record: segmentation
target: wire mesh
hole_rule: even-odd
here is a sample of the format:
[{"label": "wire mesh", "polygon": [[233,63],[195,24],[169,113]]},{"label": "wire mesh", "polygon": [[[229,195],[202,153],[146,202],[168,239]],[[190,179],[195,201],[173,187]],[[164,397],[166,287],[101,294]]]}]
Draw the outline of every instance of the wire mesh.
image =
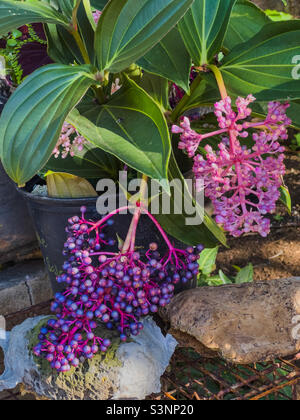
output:
[{"label": "wire mesh", "polygon": [[186,399],[191,400],[296,400],[300,399],[300,361],[295,357],[286,358],[267,363],[258,363],[255,365],[236,365],[230,364],[221,359],[206,359],[201,357],[191,349],[178,349],[175,354],[169,367],[163,377],[163,391],[160,395],[152,396],[153,399],[168,400],[182,400]]},{"label": "wire mesh", "polygon": [[[221,359],[209,359],[201,357],[193,350],[180,348],[175,353],[167,370],[162,378],[162,393],[149,396],[148,399],[169,401],[176,400],[300,400],[300,361],[297,356],[280,359],[267,363],[258,363],[254,365],[232,365]],[[12,314],[6,317],[8,330],[30,317],[49,313],[50,302],[46,302],[29,309]],[[0,400],[10,400],[35,399],[34,395],[22,395],[19,386],[15,389],[0,392]],[[4,369],[2,353],[0,359],[0,373]]]}]

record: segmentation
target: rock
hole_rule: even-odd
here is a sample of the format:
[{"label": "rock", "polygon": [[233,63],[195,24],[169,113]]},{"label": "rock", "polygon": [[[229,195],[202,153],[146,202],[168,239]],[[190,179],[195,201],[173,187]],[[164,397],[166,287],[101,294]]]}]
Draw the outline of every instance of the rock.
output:
[{"label": "rock", "polygon": [[41,261],[31,261],[25,263],[19,264],[0,272],[0,315],[5,315],[19,311],[49,300],[53,297],[50,281],[43,262]]},{"label": "rock", "polygon": [[221,356],[228,361],[241,364],[246,364],[273,360],[280,357],[296,354],[300,349],[300,278],[291,278],[266,282],[249,283],[238,285],[226,285],[218,287],[204,287],[182,292],[173,299],[171,304],[160,314],[168,325],[168,330],[181,344],[195,348],[199,353],[205,356]]},{"label": "rock", "polygon": [[40,398],[55,400],[96,400],[119,399],[144,399],[147,395],[160,392],[161,388],[160,379],[168,365],[171,357],[177,345],[176,340],[169,335],[163,336],[160,329],[150,317],[144,320],[144,329],[139,336],[133,338],[127,343],[121,343],[117,335],[112,337],[110,332],[103,326],[97,333],[103,337],[109,336],[112,341],[112,345],[107,353],[97,355],[93,360],[87,360],[76,369],[75,368],[67,374],[59,373],[51,369],[49,364],[46,360],[33,357],[31,350],[37,343],[37,336],[42,325],[45,325],[49,317],[38,317],[27,320],[22,324],[14,328],[11,333],[7,333],[6,339],[0,338],[0,346],[4,349],[5,359],[5,372],[0,378],[0,391],[13,388],[19,383],[23,383],[23,388],[28,392],[33,392]]}]

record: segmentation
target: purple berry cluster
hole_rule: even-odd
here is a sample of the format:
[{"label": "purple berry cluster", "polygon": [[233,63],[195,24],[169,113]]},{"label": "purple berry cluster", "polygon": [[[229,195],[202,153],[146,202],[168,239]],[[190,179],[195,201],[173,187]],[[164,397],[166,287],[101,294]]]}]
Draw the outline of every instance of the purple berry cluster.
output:
[{"label": "purple berry cluster", "polygon": [[[180,134],[179,148],[186,151],[189,157],[194,159],[193,171],[197,180],[204,180],[205,194],[213,203],[217,223],[222,224],[225,230],[236,237],[249,232],[256,232],[265,237],[270,233],[270,220],[265,217],[268,213],[275,213],[276,203],[280,196],[280,188],[285,171],[284,160],[284,148],[278,141],[288,139],[287,128],[292,122],[286,115],[286,111],[289,105],[271,101],[269,105],[267,117],[262,121],[249,121],[252,111],[249,104],[256,100],[251,94],[245,99],[239,97],[235,103],[237,111],[233,111],[231,98],[228,96],[215,104],[215,112],[220,130],[202,135],[192,129],[188,118],[184,117],[180,126],[173,126],[173,132]],[[200,142],[212,136],[221,136],[221,141],[216,152],[210,145],[205,146],[206,156],[197,153]],[[253,148],[242,145],[239,138],[244,139],[252,135]],[[203,188],[203,183],[198,182],[199,188]]]},{"label": "purple berry cluster", "polygon": [[58,372],[68,372],[72,366],[77,367],[82,360],[93,358],[98,351],[105,352],[110,345],[110,341],[97,336],[97,327],[101,322],[110,330],[119,331],[121,341],[126,341],[131,335],[136,336],[143,328],[141,317],[158,312],[159,307],[167,306],[173,296],[175,285],[181,282],[186,283],[198,275],[199,268],[197,261],[204,246],[190,247],[183,251],[172,247],[164,258],[159,254],[157,244],[153,242],[143,254],[134,250],[114,253],[104,250],[113,245],[115,241],[106,237],[103,229],[114,222],[108,216],[96,223],[85,219],[85,208],[82,208],[82,217],[75,216],[70,219],[67,229],[68,236],[63,252],[67,259],[63,266],[63,274],[58,277],[58,282],[67,284],[67,290],[63,293],[57,293],[51,309],[57,317],[49,320],[47,326],[40,329],[39,344],[32,350],[36,356],[45,357]]}]

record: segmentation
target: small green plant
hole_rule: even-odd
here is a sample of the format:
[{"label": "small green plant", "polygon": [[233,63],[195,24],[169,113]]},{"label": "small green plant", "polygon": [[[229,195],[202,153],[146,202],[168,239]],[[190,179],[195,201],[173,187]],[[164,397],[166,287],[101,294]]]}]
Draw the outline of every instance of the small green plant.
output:
[{"label": "small green plant", "polygon": [[300,151],[300,133],[298,133],[292,140],[291,142],[290,149],[294,151]]},{"label": "small green plant", "polygon": [[47,42],[39,37],[32,25],[28,24],[19,29],[15,29],[10,32],[5,36],[0,37],[0,47],[0,54],[5,60],[6,71],[11,78],[12,82],[16,85],[20,85],[24,78],[24,69],[21,62],[21,51],[24,46],[28,44],[35,43],[46,46]]},{"label": "small green plant", "polygon": [[198,287],[207,286],[218,286],[226,284],[240,284],[244,283],[253,282],[253,265],[251,264],[243,268],[236,266],[233,267],[237,270],[237,275],[233,277],[225,275],[221,269],[216,275],[212,274],[216,271],[216,259],[219,251],[219,247],[215,248],[208,248],[203,250],[200,257],[199,262],[199,268]]},{"label": "small green plant", "polygon": [[288,21],[293,19],[293,17],[291,14],[275,10],[269,10],[269,9],[265,11],[265,12],[270,19],[277,22],[280,21]]},{"label": "small green plant", "polygon": [[280,222],[285,218],[281,215],[279,214],[275,214],[277,215],[273,215],[275,216],[273,217],[276,221]]}]

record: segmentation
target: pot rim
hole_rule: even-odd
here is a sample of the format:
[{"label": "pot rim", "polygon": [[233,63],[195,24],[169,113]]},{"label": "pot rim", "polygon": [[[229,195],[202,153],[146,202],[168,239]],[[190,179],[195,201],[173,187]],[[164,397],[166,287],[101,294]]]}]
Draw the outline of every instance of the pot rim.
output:
[{"label": "pot rim", "polygon": [[43,203],[56,204],[54,203],[61,204],[69,204],[73,202],[78,203],[78,205],[86,203],[94,203],[97,201],[98,197],[92,197],[70,198],[58,198],[45,196],[35,195],[21,188],[17,188],[18,192],[26,199],[30,201],[33,201]]}]

